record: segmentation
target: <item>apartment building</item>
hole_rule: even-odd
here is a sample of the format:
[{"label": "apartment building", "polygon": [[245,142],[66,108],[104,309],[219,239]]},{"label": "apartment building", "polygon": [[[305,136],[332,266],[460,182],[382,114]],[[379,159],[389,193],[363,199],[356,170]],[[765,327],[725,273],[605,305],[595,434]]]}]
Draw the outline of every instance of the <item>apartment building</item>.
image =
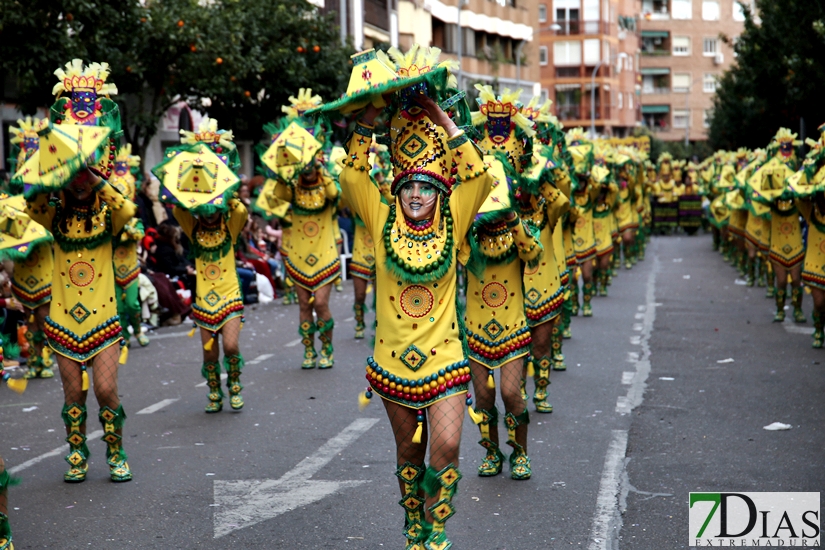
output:
[{"label": "apartment building", "polygon": [[351,38],[356,51],[372,48],[381,45],[398,46],[398,0],[308,0],[319,8],[322,13],[335,13],[335,22],[339,28],[342,43],[346,43],[347,39]]},{"label": "apartment building", "polygon": [[540,0],[539,13],[540,59],[542,94],[554,101],[554,112],[566,127],[591,127],[591,121],[598,135],[625,137],[640,119],[637,73],[640,42],[637,30],[638,0]]},{"label": "apartment building", "polygon": [[[660,139],[697,141],[707,139],[708,122],[712,107],[712,100],[719,77],[734,61],[734,49],[721,39],[728,36],[734,42],[743,31],[744,13],[741,0],[642,0],[639,21],[641,40],[640,64],[641,88],[641,110],[643,121]],[[753,7],[753,0],[745,0],[744,4]]]}]

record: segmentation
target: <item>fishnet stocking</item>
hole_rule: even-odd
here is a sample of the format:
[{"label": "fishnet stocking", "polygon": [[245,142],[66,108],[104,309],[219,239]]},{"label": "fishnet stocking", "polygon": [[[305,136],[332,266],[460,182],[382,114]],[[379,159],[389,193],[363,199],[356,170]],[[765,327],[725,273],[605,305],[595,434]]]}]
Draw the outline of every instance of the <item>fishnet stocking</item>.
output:
[{"label": "fishnet stocking", "polygon": [[539,357],[551,355],[552,331],[554,320],[550,320],[530,329],[532,339],[531,348],[531,355],[534,357]]},{"label": "fishnet stocking", "polygon": [[332,317],[329,308],[329,298],[333,283],[329,283],[317,289],[314,293],[314,300],[311,304],[310,299],[313,295],[309,290],[297,285],[295,287],[298,295],[300,312],[300,321],[313,321],[313,310],[318,319],[328,320]]},{"label": "fishnet stocking", "polygon": [[[120,404],[118,393],[118,374],[120,349],[120,345],[111,345],[99,353],[87,362],[87,368],[90,372],[89,376],[92,383],[92,387],[100,407],[107,406],[116,411]],[[64,401],[67,405],[75,403],[85,406],[88,392],[82,390],[82,371],[80,363],[62,355],[56,354],[64,392]],[[81,433],[87,433],[85,424],[80,427]],[[70,430],[68,426],[65,431],[69,434]]]},{"label": "fishnet stocking", "polygon": [[354,297],[355,304],[364,304],[366,300],[366,292],[369,281],[365,279],[358,277],[353,277]]},{"label": "fishnet stocking", "polygon": [[[240,317],[235,317],[226,322],[218,331],[222,340],[224,356],[239,355],[239,335],[242,327]],[[205,348],[203,351],[203,358],[204,362],[218,362],[220,355],[218,341],[215,341],[211,349],[207,351]],[[200,331],[203,346],[212,338],[212,332],[202,327],[201,326]]]},{"label": "fishnet stocking", "polygon": [[[505,364],[499,369],[500,377],[499,385],[506,412],[518,417],[523,413],[526,408],[526,402],[522,399],[520,387],[523,376],[525,362],[523,358],[519,358]],[[516,428],[516,440],[527,452],[527,424],[522,424]]]}]

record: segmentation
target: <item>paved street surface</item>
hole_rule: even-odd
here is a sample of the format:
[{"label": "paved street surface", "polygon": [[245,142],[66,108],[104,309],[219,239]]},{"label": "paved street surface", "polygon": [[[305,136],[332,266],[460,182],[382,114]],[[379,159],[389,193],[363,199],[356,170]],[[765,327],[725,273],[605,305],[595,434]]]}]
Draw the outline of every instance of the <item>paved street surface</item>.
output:
[{"label": "paved street surface", "polygon": [[[825,486],[823,450],[825,351],[810,349],[810,325],[771,324],[773,303],[761,289],[736,284],[737,273],[711,250],[709,236],[657,238],[649,247],[646,261],[616,276],[608,298],[594,298],[594,318],[573,318],[573,339],[564,342],[569,370],[552,374],[552,415],[531,414],[529,453],[534,467],[532,480],[515,482],[506,473],[491,479],[475,475],[483,450],[477,443],[479,430],[467,420],[462,446],[458,513],[447,524],[455,549],[626,548],[680,548],[688,545],[688,492],[693,491],[821,491]],[[189,325],[157,331],[147,349],[132,348],[128,365],[121,369],[120,392],[128,417],[123,437],[135,480],[124,484],[110,483],[100,434],[88,443],[93,453],[87,482],[73,486],[62,481],[67,446],[60,414],[62,395],[59,379],[31,381],[23,396],[0,390],[0,452],[23,483],[11,490],[10,514],[17,548],[216,548],[353,549],[404,548],[392,435],[379,398],[359,412],[356,395],[365,388],[364,363],[370,340],[352,340],[351,282],[334,295],[336,366],[329,371],[299,369],[302,350],[297,333],[297,306],[269,305],[249,308],[240,346],[248,364],[242,378],[246,405],[243,411],[206,415],[199,342],[186,337]],[[89,433],[98,430],[94,397],[90,394]],[[777,421],[793,425],[790,431],[768,432],[762,427]]]}]

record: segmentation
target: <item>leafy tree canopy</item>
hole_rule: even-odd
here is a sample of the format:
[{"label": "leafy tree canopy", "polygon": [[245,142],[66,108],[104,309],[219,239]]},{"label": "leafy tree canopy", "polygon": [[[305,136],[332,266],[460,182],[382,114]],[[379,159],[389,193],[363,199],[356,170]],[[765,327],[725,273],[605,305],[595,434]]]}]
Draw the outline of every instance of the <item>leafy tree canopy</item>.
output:
[{"label": "leafy tree canopy", "polygon": [[125,136],[141,156],[156,130],[159,119],[169,107],[182,100],[218,119],[221,128],[232,129],[239,139],[259,139],[262,125],[281,116],[281,108],[300,87],[308,87],[328,101],[343,92],[349,75],[349,48],[341,46],[337,28],[330,16],[321,15],[307,0],[0,0],[0,41],[3,45],[0,72],[17,82],[18,97],[15,101],[25,114],[33,114],[37,108],[53,104],[51,91],[56,81],[54,70],[74,58],[109,63],[112,72],[109,78],[120,90],[114,98],[121,106]]},{"label": "leafy tree canopy", "polygon": [[737,56],[736,63],[722,77],[717,88],[709,133],[711,144],[714,148],[734,149],[743,146],[753,148],[766,146],[779,127],[786,127],[798,132],[800,120],[804,118],[808,133],[825,121],[825,103],[822,99],[822,91],[825,87],[825,0],[756,0],[756,11],[761,21],[754,21],[754,15],[746,10],[745,30],[734,45]]}]

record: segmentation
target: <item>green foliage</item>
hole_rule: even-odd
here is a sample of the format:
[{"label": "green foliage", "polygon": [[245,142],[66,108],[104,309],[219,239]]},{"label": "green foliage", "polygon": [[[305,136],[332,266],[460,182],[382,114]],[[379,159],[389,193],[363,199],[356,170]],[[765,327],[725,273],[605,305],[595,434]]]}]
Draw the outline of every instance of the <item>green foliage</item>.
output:
[{"label": "green foliage", "polygon": [[709,134],[713,148],[734,149],[741,146],[753,148],[766,146],[779,127],[787,127],[795,131],[800,127],[800,120],[803,119],[810,130],[825,122],[825,104],[822,100],[822,90],[825,85],[825,3],[821,0],[756,0],[756,8],[761,21],[757,24],[750,13],[746,14],[745,29],[735,46],[738,58],[732,68],[723,75],[717,87]]},{"label": "green foliage", "polygon": [[221,128],[233,129],[237,138],[258,139],[262,125],[282,115],[280,107],[301,87],[310,87],[327,101],[336,98],[347,85],[350,49],[341,46],[338,31],[330,17],[321,15],[307,0],[214,0],[208,3],[191,0],[0,0],[0,41],[3,45],[0,71],[18,82],[20,110],[28,114],[53,102],[54,70],[74,58],[109,63],[112,72],[108,80],[118,86],[119,94],[113,97],[120,105],[126,138],[141,157],[154,134],[161,116],[180,99],[218,119]]}]

